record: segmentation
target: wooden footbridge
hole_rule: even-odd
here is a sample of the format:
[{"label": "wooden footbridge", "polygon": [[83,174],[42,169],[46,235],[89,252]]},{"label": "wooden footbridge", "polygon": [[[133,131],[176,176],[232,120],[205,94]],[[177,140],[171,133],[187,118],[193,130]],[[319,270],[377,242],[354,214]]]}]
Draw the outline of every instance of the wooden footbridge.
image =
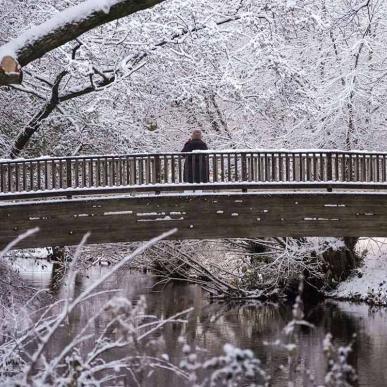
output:
[{"label": "wooden footbridge", "polygon": [[[146,240],[172,228],[179,229],[171,238],[185,239],[244,238],[270,236],[387,236],[387,153],[327,151],[260,151],[223,151],[217,152],[113,155],[6,160],[0,161],[0,248],[28,229],[40,227],[39,233],[22,241],[17,247],[34,247],[77,244],[86,232],[92,232],[88,243],[98,243]],[[184,183],[184,170],[191,162],[194,183]],[[204,164],[209,176],[194,175],[202,173]]]}]

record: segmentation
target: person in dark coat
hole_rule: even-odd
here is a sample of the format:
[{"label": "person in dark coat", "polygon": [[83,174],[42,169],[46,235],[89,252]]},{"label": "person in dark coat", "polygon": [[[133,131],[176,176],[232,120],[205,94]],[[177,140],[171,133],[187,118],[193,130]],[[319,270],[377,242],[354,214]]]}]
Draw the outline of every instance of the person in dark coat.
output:
[{"label": "person in dark coat", "polygon": [[[193,183],[205,183],[209,181],[209,169],[208,156],[205,154],[196,153],[198,154],[189,155],[185,156],[184,173],[184,182]],[[199,130],[194,130],[190,140],[186,142],[181,152],[192,152],[196,150],[207,150],[208,148],[206,144],[202,139],[202,132]]]}]

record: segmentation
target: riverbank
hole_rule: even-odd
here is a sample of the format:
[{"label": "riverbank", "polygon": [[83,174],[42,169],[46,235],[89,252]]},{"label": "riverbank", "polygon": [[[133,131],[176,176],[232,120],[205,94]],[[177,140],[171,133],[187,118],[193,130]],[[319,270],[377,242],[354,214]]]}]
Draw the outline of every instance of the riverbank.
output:
[{"label": "riverbank", "polygon": [[[271,287],[268,291],[254,290],[254,285],[263,284],[262,270],[275,265],[283,267],[284,254],[281,259],[274,257],[275,262],[271,264],[260,262],[260,253],[251,255],[247,260],[247,251],[237,245],[208,241],[205,245],[187,241],[177,244],[163,243],[139,257],[130,264],[131,268],[144,272],[150,271],[154,274],[161,276],[158,280],[165,284],[174,277],[192,283],[200,285],[214,298],[235,299],[250,299],[254,298],[265,300],[280,301],[284,296],[285,287]],[[359,239],[356,249],[358,256],[364,257],[360,267],[353,270],[350,276],[346,280],[337,283],[336,289],[323,293],[317,292],[319,298],[364,302],[372,305],[387,306],[387,243],[383,238]],[[125,243],[120,244],[90,245],[84,247],[81,260],[84,270],[93,266],[115,264],[133,251],[133,244]],[[287,259],[291,260],[293,268],[299,266],[299,273],[306,267],[310,270],[310,262],[316,261],[315,268],[317,277],[321,264],[313,254],[314,250],[326,251],[333,246],[327,242],[321,247],[314,239],[308,244],[301,247],[297,245],[292,249],[291,243],[287,247]],[[20,257],[31,258],[41,262],[50,255],[50,249],[31,249],[11,252],[13,259]],[[296,271],[292,276],[296,283],[298,278]],[[317,289],[310,288],[305,296],[312,292]],[[281,283],[282,274],[277,281],[277,286]],[[307,267],[304,261],[309,256]],[[68,255],[74,253],[70,248]],[[262,266],[256,266],[258,261]]]},{"label": "riverbank", "polygon": [[338,284],[337,288],[332,291],[327,293],[327,297],[339,300],[359,301],[369,303],[367,304],[378,306],[387,306],[387,241],[382,238],[368,239],[360,240],[358,248],[366,252],[362,266],[355,270],[348,279]]}]

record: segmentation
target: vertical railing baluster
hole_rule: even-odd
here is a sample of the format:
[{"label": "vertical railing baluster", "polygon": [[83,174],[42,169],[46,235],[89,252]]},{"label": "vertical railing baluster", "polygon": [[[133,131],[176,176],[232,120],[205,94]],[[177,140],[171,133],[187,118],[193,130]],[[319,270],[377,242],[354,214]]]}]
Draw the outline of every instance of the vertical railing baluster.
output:
[{"label": "vertical railing baluster", "polygon": [[365,180],[363,181],[368,182],[369,180],[369,170],[370,172],[369,163],[369,156],[365,154],[364,156],[365,164]]},{"label": "vertical railing baluster", "polygon": [[78,160],[76,157],[74,160],[74,166],[75,172],[74,170],[75,176],[75,188],[78,188],[79,186],[79,165]]},{"label": "vertical railing baluster", "polygon": [[212,182],[215,183],[218,181],[218,164],[216,158],[216,153],[215,153],[211,155],[212,157]]},{"label": "vertical railing baluster", "polygon": [[138,173],[137,162],[137,157],[134,156],[132,160],[132,168],[133,172],[132,177],[134,186],[135,185],[137,185],[139,181],[137,178]]},{"label": "vertical railing baluster", "polygon": [[19,165],[17,162],[14,164],[15,170],[15,191],[18,192],[19,190]]},{"label": "vertical railing baluster", "polygon": [[312,172],[312,157],[314,157],[310,154],[306,153],[306,178],[309,183],[312,179],[311,180]]},{"label": "vertical railing baluster", "polygon": [[171,175],[172,183],[176,183],[176,171],[175,160],[175,156],[173,155],[171,155]]},{"label": "vertical railing baluster", "polygon": [[[327,152],[329,153],[326,153],[326,175],[327,181],[333,181],[333,155],[331,152]],[[337,178],[337,175],[334,176]]]},{"label": "vertical railing baluster", "polygon": [[283,159],[282,154],[280,151],[278,154],[278,181],[283,181]]},{"label": "vertical railing baluster", "polygon": [[347,155],[342,153],[341,156],[341,162],[342,176],[342,180],[344,183],[347,179],[348,170],[347,165]]},{"label": "vertical railing baluster", "polygon": [[318,172],[318,167],[317,163],[318,161],[317,154],[315,153],[312,154],[313,160],[313,176],[312,180],[315,181],[319,180],[317,178],[318,173],[317,170]]},{"label": "vertical railing baluster", "polygon": [[48,177],[47,160],[45,160],[44,163],[44,186],[47,191],[48,188]]},{"label": "vertical railing baluster", "polygon": [[107,157],[103,157],[105,158],[101,159],[101,184],[104,186],[108,186],[108,161]]},{"label": "vertical railing baluster", "polygon": [[56,162],[55,160],[51,160],[51,171],[52,175],[51,178],[52,188],[54,189],[58,188],[56,186]]},{"label": "vertical railing baluster", "polygon": [[271,153],[271,181],[276,181],[277,171],[277,158],[275,152]]},{"label": "vertical railing baluster", "polygon": [[184,164],[182,158],[183,158],[179,153],[178,158],[178,179],[179,179],[178,183],[183,183],[184,181]]},{"label": "vertical railing baluster", "polygon": [[320,180],[325,181],[323,180],[328,180],[327,173],[328,154],[326,153],[321,153],[320,156]]},{"label": "vertical railing baluster", "polygon": [[136,166],[137,174],[136,179],[137,177],[137,182],[140,186],[143,182],[142,175],[143,168],[142,167],[142,157],[140,156],[136,157],[135,156]]},{"label": "vertical railing baluster", "polygon": [[254,180],[254,160],[253,153],[250,153],[249,156],[249,174],[248,178],[250,182]]},{"label": "vertical railing baluster", "polygon": [[234,164],[235,170],[235,182],[239,181],[238,163],[238,157],[237,153],[234,153],[234,160],[235,166]]},{"label": "vertical railing baluster", "polygon": [[288,182],[290,181],[290,157],[289,153],[285,153],[285,181]]},{"label": "vertical railing baluster", "polygon": [[23,191],[26,191],[27,190],[26,183],[26,165],[25,161],[24,161],[21,166],[22,166],[22,186]]},{"label": "vertical railing baluster", "polygon": [[300,177],[300,181],[304,181],[304,169],[305,171],[304,164],[304,157],[302,153],[299,153],[299,169]]},{"label": "vertical railing baluster", "polygon": [[67,158],[66,161],[66,187],[69,188],[72,186],[72,181],[71,164],[71,159]]},{"label": "vertical railing baluster", "polygon": [[4,163],[0,164],[0,186],[1,192],[5,192],[4,181],[4,164],[2,164]]},{"label": "vertical railing baluster", "polygon": [[245,153],[241,153],[241,177],[242,181],[246,181],[247,179],[247,170],[246,155]]},{"label": "vertical railing baluster", "polygon": [[38,190],[41,190],[41,165],[39,160],[37,163],[37,178],[38,186]]},{"label": "vertical railing baluster", "polygon": [[227,153],[227,180],[228,182],[232,181],[232,178],[231,174],[232,176],[231,161],[231,154],[229,153]]},{"label": "vertical railing baluster", "polygon": [[7,163],[7,183],[8,187],[7,191],[10,192],[12,192],[12,173],[11,164],[9,163]]},{"label": "vertical railing baluster", "polygon": [[95,184],[94,179],[94,165],[93,158],[90,158],[88,161],[89,179],[89,181],[90,187],[94,187]]},{"label": "vertical railing baluster", "polygon": [[[59,160],[59,180],[60,184],[59,182],[60,187],[58,188],[63,188],[63,161],[61,160]],[[31,167],[31,172],[32,170],[32,165]],[[32,174],[31,175],[32,177]]]},{"label": "vertical railing baluster", "polygon": [[337,153],[333,156],[335,157],[334,161],[335,159],[335,180],[338,181],[340,180],[340,175],[339,162],[340,162],[339,158],[339,154]]},{"label": "vertical railing baluster", "polygon": [[224,182],[225,180],[225,172],[224,168],[225,170],[224,159],[224,154],[222,153],[220,154],[221,170],[221,181]]},{"label": "vertical railing baluster", "polygon": [[[100,187],[102,186],[101,177],[101,159],[102,158],[98,157],[96,159],[96,184],[99,188]],[[83,182],[83,186],[85,186],[85,171],[83,171],[83,178],[84,178]],[[83,161],[83,166],[84,168],[85,164]]]},{"label": "vertical railing baluster", "polygon": [[349,156],[349,180],[350,182],[354,180],[353,171],[353,156],[351,153]]},{"label": "vertical railing baluster", "polygon": [[296,174],[297,169],[296,166],[296,154],[294,153],[292,153],[292,181],[297,181]]},{"label": "vertical railing baluster", "polygon": [[269,179],[268,160],[268,155],[265,151],[263,159],[264,163],[264,170],[263,168],[264,176],[264,181],[268,181]]},{"label": "vertical railing baluster", "polygon": [[130,185],[130,168],[129,157],[127,156],[125,156],[125,164],[126,168],[125,166],[126,176],[126,185]]},{"label": "vertical railing baluster", "polygon": [[86,186],[86,161],[84,157],[82,157],[82,162],[81,160],[82,166],[82,187],[85,188]]},{"label": "vertical railing baluster", "polygon": [[167,155],[163,157],[164,167],[164,179],[163,183],[169,183],[169,168]]},{"label": "vertical railing baluster", "polygon": [[151,182],[151,172],[150,157],[148,156],[147,155],[144,161],[145,161],[145,175],[146,173],[145,180],[145,184],[150,184]]},{"label": "vertical railing baluster", "polygon": [[116,158],[113,156],[112,155],[111,162],[111,186],[115,186],[116,184]]},{"label": "vertical railing baluster", "polygon": [[[122,162],[122,158],[120,155],[117,160],[118,167],[117,165],[118,173],[117,171],[118,175],[117,183],[121,186],[123,185],[123,177]],[[149,180],[150,178],[150,162],[149,164]],[[149,155],[148,158],[150,161]]]}]

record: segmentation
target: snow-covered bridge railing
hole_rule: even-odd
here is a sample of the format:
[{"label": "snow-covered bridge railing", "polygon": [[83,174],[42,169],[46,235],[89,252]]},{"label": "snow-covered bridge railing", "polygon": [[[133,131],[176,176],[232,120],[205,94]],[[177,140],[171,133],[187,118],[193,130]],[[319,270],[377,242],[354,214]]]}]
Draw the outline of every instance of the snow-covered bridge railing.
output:
[{"label": "snow-covered bridge railing", "polygon": [[191,182],[195,183],[206,182],[214,184],[257,183],[263,182],[268,183],[283,182],[287,183],[316,182],[338,182],[379,183],[387,182],[386,162],[387,153],[328,151],[296,151],[274,150],[266,151],[258,150],[236,151],[211,151],[186,154],[182,153],[143,154],[90,156],[5,160],[0,161],[0,192],[7,193],[51,191],[55,190],[88,189],[108,187],[151,186],[168,186],[186,183],[184,164],[191,164]]}]

